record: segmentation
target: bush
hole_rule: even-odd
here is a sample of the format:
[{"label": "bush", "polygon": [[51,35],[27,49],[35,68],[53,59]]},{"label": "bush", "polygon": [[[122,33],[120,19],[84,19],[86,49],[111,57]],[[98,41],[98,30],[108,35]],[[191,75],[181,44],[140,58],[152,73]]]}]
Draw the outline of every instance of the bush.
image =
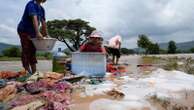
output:
[{"label": "bush", "polygon": [[173,54],[175,54],[177,50],[176,43],[174,41],[170,41],[168,44],[168,53]]},{"label": "bush", "polygon": [[52,54],[48,52],[46,52],[45,54],[44,52],[44,57],[47,59],[52,59]]},{"label": "bush", "polygon": [[21,51],[18,47],[12,46],[14,47],[7,48],[2,51],[2,55],[4,56],[11,57],[20,57],[21,55]]},{"label": "bush", "polygon": [[194,53],[194,48],[191,48],[190,51],[192,53]]},{"label": "bush", "polygon": [[194,74],[194,68],[193,64],[193,60],[190,56],[190,58],[187,58],[184,66],[185,71],[189,74]]},{"label": "bush", "polygon": [[48,52],[37,52],[36,56],[40,58],[47,59],[52,59],[52,54]]}]

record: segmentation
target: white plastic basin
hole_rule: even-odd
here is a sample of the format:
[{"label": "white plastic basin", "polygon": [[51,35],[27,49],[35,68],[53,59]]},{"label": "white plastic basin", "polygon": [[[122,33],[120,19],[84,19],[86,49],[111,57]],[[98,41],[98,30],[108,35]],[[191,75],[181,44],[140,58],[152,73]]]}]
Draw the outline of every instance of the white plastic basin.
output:
[{"label": "white plastic basin", "polygon": [[72,55],[72,72],[75,74],[87,76],[104,76],[106,72],[106,55],[102,53],[94,52],[73,52]]},{"label": "white plastic basin", "polygon": [[31,39],[33,43],[37,50],[38,51],[51,51],[53,48],[57,40],[58,39],[52,38],[48,38],[40,39],[35,38]]}]

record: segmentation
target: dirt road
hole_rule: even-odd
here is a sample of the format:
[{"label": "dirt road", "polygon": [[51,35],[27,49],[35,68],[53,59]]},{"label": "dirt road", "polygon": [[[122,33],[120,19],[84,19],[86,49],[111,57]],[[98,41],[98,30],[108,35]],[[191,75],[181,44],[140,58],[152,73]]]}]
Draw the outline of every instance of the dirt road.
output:
[{"label": "dirt road", "polygon": [[[5,70],[9,70],[18,71],[22,69],[22,65],[20,61],[0,61],[0,71]],[[44,71],[42,72],[47,71],[52,71],[52,61],[50,60],[40,60],[39,62],[38,60],[37,70],[40,71]]]}]

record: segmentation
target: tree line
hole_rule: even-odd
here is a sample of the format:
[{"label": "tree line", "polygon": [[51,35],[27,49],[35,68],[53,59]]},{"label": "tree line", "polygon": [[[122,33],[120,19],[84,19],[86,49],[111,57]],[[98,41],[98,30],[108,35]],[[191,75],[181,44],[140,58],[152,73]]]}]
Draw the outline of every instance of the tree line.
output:
[{"label": "tree line", "polygon": [[[96,30],[96,28],[89,25],[89,22],[85,21],[81,19],[77,19],[69,20],[64,19],[62,20],[56,20],[48,21],[47,23],[48,27],[48,32],[50,36],[57,39],[65,44],[71,52],[74,52],[78,50],[81,45],[85,43],[88,39],[88,35],[90,35],[92,31]],[[168,49],[166,50],[160,48],[158,43],[155,43],[150,40],[146,35],[142,34],[138,36],[139,38],[137,42],[138,47],[144,50],[145,52],[143,53],[148,54],[164,54],[168,53],[172,54],[176,53],[180,53],[181,51],[178,50],[175,41],[169,41],[168,45]],[[137,53],[134,49],[122,48],[121,49],[121,53],[124,54],[132,54]],[[190,51],[190,52],[194,52],[194,48],[193,47]]]},{"label": "tree line", "polygon": [[[50,36],[51,37],[55,38],[64,43],[71,52],[74,52],[78,50],[80,46],[86,42],[87,42],[88,38],[88,37],[92,32],[92,31],[96,30],[96,28],[89,25],[89,22],[85,21],[81,19],[77,19],[69,20],[63,19],[61,20],[52,20],[47,22],[47,26],[48,32]],[[166,50],[160,48],[158,43],[156,43],[150,40],[147,35],[142,34],[138,36],[137,44],[139,48],[143,50],[143,53],[148,54],[163,54],[168,53],[172,54],[176,53],[180,53],[179,49],[178,51],[177,49],[176,42],[172,41],[169,41],[168,45],[168,49]],[[19,57],[21,56],[21,52],[19,48],[15,47],[11,47],[2,51],[2,56],[15,57]],[[136,52],[134,49],[122,48],[121,49],[121,53],[124,54],[131,54],[138,53],[140,52]],[[44,57],[52,56],[48,54],[50,53],[38,53],[39,56],[46,56]],[[192,48],[191,47],[190,52],[194,53],[194,48]]]},{"label": "tree line", "polygon": [[[21,49],[20,48],[16,46],[11,46],[13,47],[6,48],[1,52],[0,57],[21,57]],[[51,59],[52,58],[52,54],[48,52],[38,52],[36,53],[38,57],[39,58]]]},{"label": "tree line", "polygon": [[137,43],[138,47],[143,49],[145,51],[142,53],[149,54],[168,54],[183,53],[194,53],[194,47],[189,50],[185,52],[185,51],[178,50],[177,46],[175,41],[172,40],[168,42],[168,47],[165,51],[165,49],[161,49],[158,44],[159,43],[155,43],[151,41],[148,37],[149,36],[147,36],[143,34],[142,34],[138,36],[138,40]]}]

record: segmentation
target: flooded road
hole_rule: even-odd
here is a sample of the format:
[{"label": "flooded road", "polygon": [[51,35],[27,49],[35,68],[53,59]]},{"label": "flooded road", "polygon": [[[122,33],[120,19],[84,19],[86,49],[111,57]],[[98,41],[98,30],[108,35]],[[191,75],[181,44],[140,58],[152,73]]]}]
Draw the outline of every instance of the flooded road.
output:
[{"label": "flooded road", "polygon": [[[124,64],[128,64],[129,65],[128,68],[129,66],[128,70],[130,70],[130,72],[136,73],[137,71],[137,65],[141,63],[141,56],[122,56],[120,59],[120,63]],[[18,71],[22,69],[22,65],[20,61],[0,61],[0,71],[5,70],[9,70]],[[52,60],[41,60],[39,61],[38,62],[37,67],[38,69],[36,70],[41,71],[52,71]]]},{"label": "flooded road", "polygon": [[[22,65],[20,61],[0,61],[0,71],[4,70],[19,71],[22,69]],[[38,71],[42,71],[43,72],[48,71],[52,71],[52,61],[50,60],[40,60],[39,62],[38,60],[37,69]]]},{"label": "flooded road", "polygon": [[[152,62],[144,62],[142,59],[143,56],[139,55],[130,55],[128,56],[122,56],[120,59],[120,64],[128,64],[127,69],[129,73],[139,73],[140,70],[139,69],[137,66],[137,65],[142,64],[152,64]],[[20,61],[0,61],[0,71],[5,70],[9,70],[18,71],[22,69],[22,65]],[[52,71],[52,60],[40,60],[39,62],[38,60],[37,70],[40,71]],[[147,56],[152,56],[164,58],[170,57],[187,58],[192,57],[194,60],[194,54],[179,54],[169,55],[165,54],[167,55],[149,55]]]},{"label": "flooded road", "polygon": [[138,71],[137,65],[141,64],[142,63],[141,56],[133,55],[135,56],[122,56],[120,59],[120,63],[123,64],[128,64],[128,69],[126,69],[130,72],[128,73],[137,73]]}]

